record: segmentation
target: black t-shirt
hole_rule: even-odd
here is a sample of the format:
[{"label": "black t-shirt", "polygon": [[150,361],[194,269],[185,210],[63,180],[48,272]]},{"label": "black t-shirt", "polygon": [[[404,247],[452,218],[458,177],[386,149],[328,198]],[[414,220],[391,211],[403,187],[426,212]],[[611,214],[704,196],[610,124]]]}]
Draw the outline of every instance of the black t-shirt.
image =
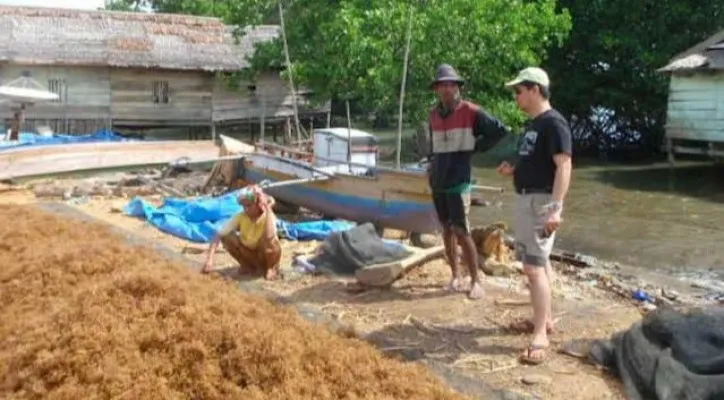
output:
[{"label": "black t-shirt", "polygon": [[521,189],[552,192],[556,168],[553,155],[563,153],[572,154],[572,139],[570,127],[565,118],[557,110],[551,109],[539,115],[528,123],[519,143],[518,155],[519,159],[515,166],[514,177],[514,184],[517,191]]}]

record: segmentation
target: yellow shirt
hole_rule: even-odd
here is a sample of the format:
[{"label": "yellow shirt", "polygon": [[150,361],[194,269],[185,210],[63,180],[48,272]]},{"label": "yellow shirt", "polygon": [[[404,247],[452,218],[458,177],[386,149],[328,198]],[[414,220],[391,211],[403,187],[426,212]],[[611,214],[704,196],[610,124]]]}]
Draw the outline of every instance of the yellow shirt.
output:
[{"label": "yellow shirt", "polygon": [[219,236],[224,236],[238,229],[241,243],[246,247],[250,249],[255,249],[263,235],[266,221],[268,215],[265,211],[257,220],[252,220],[246,213],[242,212],[233,217],[219,232]]}]

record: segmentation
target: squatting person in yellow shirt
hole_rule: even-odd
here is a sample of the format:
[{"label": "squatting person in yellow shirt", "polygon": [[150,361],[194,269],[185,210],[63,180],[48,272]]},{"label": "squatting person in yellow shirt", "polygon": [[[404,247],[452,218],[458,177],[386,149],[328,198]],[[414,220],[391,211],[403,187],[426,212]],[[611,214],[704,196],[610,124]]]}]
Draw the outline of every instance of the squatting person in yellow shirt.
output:
[{"label": "squatting person in yellow shirt", "polygon": [[231,219],[217,234],[210,245],[205,263],[201,272],[206,273],[210,272],[213,265],[213,256],[220,243],[240,265],[239,274],[264,274],[266,280],[276,279],[282,252],[276,229],[276,217],[272,209],[275,202],[273,198],[264,194],[260,187],[254,185],[243,189],[238,198],[239,204],[243,206],[244,210]]}]

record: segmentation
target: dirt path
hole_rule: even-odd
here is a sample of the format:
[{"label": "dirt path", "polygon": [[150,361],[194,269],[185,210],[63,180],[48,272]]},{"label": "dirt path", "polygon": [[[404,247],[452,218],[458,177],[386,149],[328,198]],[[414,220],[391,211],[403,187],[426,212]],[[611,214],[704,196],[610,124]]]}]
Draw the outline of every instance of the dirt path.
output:
[{"label": "dirt path", "polygon": [[[297,303],[313,305],[372,340],[380,339],[385,342],[384,352],[399,353],[408,359],[424,359],[435,360],[491,385],[542,399],[624,399],[618,382],[595,368],[577,359],[557,353],[561,343],[574,338],[602,338],[627,327],[640,318],[640,313],[633,304],[560,274],[554,289],[554,314],[560,318],[557,332],[551,336],[552,346],[547,362],[539,366],[524,366],[517,362],[516,356],[527,343],[527,336],[509,333],[505,326],[516,319],[528,315],[530,311],[522,279],[489,278],[485,285],[488,296],[477,302],[470,301],[462,294],[448,294],[439,289],[449,276],[448,268],[442,261],[433,261],[399,281],[389,290],[376,290],[359,293],[350,290],[346,279],[306,276],[274,282],[258,282],[264,287]],[[144,222],[110,210],[119,210],[128,200],[95,200],[75,206],[80,210],[98,219],[129,230],[140,236],[174,249],[200,265],[206,245],[191,243],[165,234]],[[314,248],[316,243],[285,242],[282,266],[288,266],[294,253]],[[223,251],[215,259],[220,272],[235,279],[234,261]],[[547,382],[529,385],[520,381],[532,374]],[[516,301],[518,305],[502,305]]]}]

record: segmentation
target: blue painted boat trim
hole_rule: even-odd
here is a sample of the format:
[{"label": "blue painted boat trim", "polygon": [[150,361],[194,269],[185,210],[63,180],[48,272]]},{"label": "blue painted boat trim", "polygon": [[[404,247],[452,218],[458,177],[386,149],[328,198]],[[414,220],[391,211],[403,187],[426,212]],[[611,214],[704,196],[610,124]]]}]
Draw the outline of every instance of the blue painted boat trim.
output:
[{"label": "blue painted boat trim", "polygon": [[[362,208],[375,209],[381,208],[381,200],[374,198],[368,198],[357,196],[339,194],[326,190],[299,185],[294,187],[294,190],[301,195],[307,196],[314,199],[330,201],[347,206]],[[432,204],[421,203],[410,201],[385,201],[384,206],[385,214],[396,215],[402,212],[423,212],[433,208]],[[268,175],[252,170],[247,170],[246,173],[248,178],[253,181],[258,182],[265,180],[277,181]]]},{"label": "blue painted boat trim", "polygon": [[[282,200],[312,209],[316,208],[321,212],[331,212],[336,217],[376,222],[398,229],[413,229],[418,232],[430,232],[439,228],[432,202],[424,203],[413,201],[383,201],[378,198],[363,197],[352,195],[340,194],[323,189],[301,185],[295,185],[268,189],[270,194]],[[259,182],[264,180],[277,181],[277,179],[258,170],[250,168],[246,170],[246,179],[255,182]],[[339,214],[348,214],[343,216]]]}]

